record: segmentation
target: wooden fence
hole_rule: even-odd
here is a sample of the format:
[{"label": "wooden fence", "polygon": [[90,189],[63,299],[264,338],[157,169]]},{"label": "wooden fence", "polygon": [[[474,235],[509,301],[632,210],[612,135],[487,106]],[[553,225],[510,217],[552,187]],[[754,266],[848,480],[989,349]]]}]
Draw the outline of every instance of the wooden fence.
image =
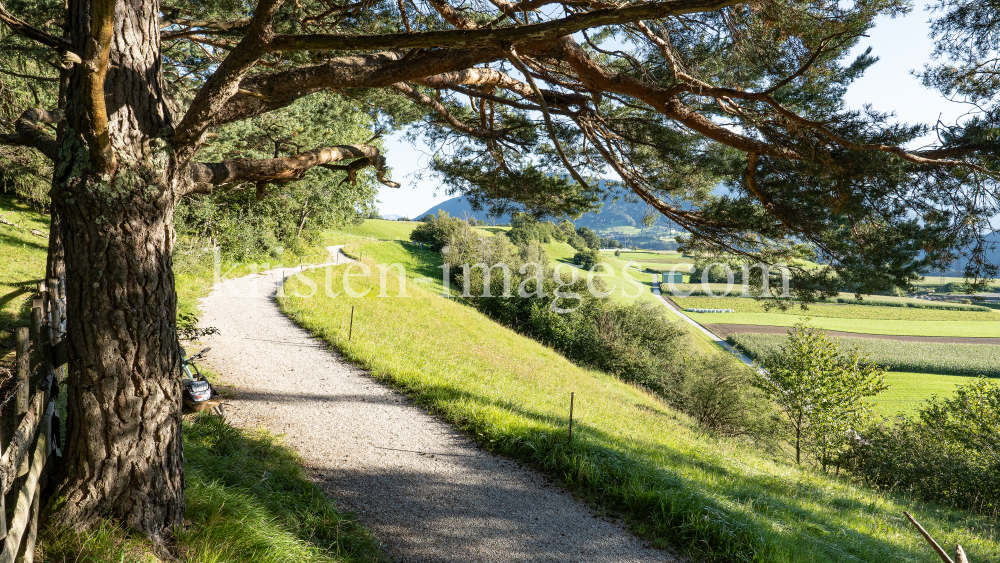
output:
[{"label": "wooden fence", "polygon": [[53,470],[61,457],[59,446],[60,424],[56,406],[59,384],[64,377],[67,354],[64,341],[65,329],[65,297],[63,280],[51,279],[38,284],[38,295],[32,303],[30,328],[17,328],[16,333],[16,367],[14,387],[0,405],[0,447],[0,542],[0,563],[32,562],[38,527],[38,519],[43,491],[52,485]]}]

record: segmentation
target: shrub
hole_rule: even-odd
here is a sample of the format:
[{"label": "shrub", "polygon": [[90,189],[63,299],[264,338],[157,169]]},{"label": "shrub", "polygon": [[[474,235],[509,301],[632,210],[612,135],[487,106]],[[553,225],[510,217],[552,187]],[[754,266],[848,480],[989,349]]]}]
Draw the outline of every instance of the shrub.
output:
[{"label": "shrub", "polygon": [[567,239],[567,243],[575,249],[579,251],[584,250],[588,248],[585,240],[581,237],[575,234],[574,234]]},{"label": "shrub", "polygon": [[769,414],[773,409],[760,391],[752,386],[749,376],[750,372],[741,362],[728,355],[717,355],[710,358],[703,357],[690,361],[683,373],[679,396],[672,402],[674,407],[693,417],[702,428],[716,434],[728,436],[749,436],[757,438],[768,438],[773,434],[775,419]]},{"label": "shrub", "polygon": [[452,239],[457,236],[466,236],[468,232],[472,230],[468,223],[458,218],[450,217],[447,212],[442,211],[436,216],[426,216],[420,220],[423,222],[410,233],[410,241],[423,243],[435,250],[440,250],[449,244]]},{"label": "shrub", "polygon": [[551,242],[552,238],[549,228],[549,223],[540,222],[529,214],[521,212],[515,212],[512,217],[510,230],[504,233],[510,241],[517,245],[527,244],[531,242],[537,242],[546,243]]},{"label": "shrub", "polygon": [[599,249],[601,246],[601,238],[594,231],[589,228],[584,226],[577,229],[578,236],[583,239],[586,247],[592,249]]},{"label": "shrub", "polygon": [[583,269],[588,271],[600,261],[600,252],[594,249],[580,250],[574,255],[573,260],[574,263],[580,265]]},{"label": "shrub", "polygon": [[1000,426],[1000,384],[983,378],[958,388],[951,399],[931,398],[920,411],[918,420],[902,418],[873,427],[854,443],[851,451],[854,473],[870,485],[883,489],[910,493],[923,500],[947,503],[957,508],[985,513],[996,517],[1000,512]]}]

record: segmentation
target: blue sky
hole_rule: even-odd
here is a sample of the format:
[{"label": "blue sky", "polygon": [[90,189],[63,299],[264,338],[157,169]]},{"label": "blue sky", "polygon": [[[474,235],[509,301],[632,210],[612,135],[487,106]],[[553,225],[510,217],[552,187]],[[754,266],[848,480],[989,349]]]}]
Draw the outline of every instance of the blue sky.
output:
[{"label": "blue sky", "polygon": [[[867,102],[879,111],[895,111],[900,121],[911,123],[933,123],[940,117],[945,123],[951,123],[968,111],[969,106],[948,101],[937,92],[924,88],[916,77],[909,74],[912,69],[920,70],[929,61],[933,46],[928,34],[928,21],[930,14],[924,9],[928,2],[917,0],[914,9],[904,17],[880,19],[868,37],[860,41],[855,54],[859,54],[870,45],[880,60],[868,70],[865,76],[853,84],[848,93],[847,100],[850,106],[859,108]],[[388,160],[393,169],[393,179],[403,184],[397,189],[381,187],[378,208],[383,215],[393,214],[414,216],[447,199],[443,189],[435,179],[428,174],[419,180],[413,177],[414,173],[426,168],[430,149],[422,145],[412,146],[401,139],[403,134],[396,134],[386,140]]]}]

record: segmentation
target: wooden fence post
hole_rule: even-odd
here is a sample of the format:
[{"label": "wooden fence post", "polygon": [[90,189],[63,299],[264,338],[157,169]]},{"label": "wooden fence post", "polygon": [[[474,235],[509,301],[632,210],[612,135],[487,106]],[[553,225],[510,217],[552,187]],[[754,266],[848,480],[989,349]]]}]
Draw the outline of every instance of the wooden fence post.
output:
[{"label": "wooden fence post", "polygon": [[61,284],[59,279],[49,278],[47,287],[49,294],[49,324],[52,364],[55,369],[56,384],[62,381],[65,370],[62,366],[66,363],[68,355],[63,344],[64,337],[62,320],[65,308],[64,301],[61,295]]},{"label": "wooden fence post", "polygon": [[[29,406],[30,391],[29,387],[30,373],[30,350],[29,329],[21,327],[17,329],[17,341],[16,356],[17,360],[16,375],[16,402],[15,406],[17,416],[27,413]],[[37,308],[32,311],[33,321],[36,314]]]}]

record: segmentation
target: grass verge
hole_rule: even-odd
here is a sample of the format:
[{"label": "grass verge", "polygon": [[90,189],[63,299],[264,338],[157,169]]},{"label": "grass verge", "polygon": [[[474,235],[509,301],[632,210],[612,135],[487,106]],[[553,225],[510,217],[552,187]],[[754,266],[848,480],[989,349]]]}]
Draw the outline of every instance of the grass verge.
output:
[{"label": "grass verge", "polygon": [[[685,417],[664,406],[656,397],[604,374],[576,366],[548,348],[504,328],[469,307],[407,282],[407,298],[395,297],[395,275],[389,272],[390,297],[378,297],[379,273],[368,246],[365,255],[372,275],[352,277],[354,291],[373,290],[361,297],[314,295],[300,279],[289,280],[280,305],[292,318],[338,348],[349,359],[463,430],[489,450],[523,460],[548,474],[564,486],[623,516],[635,531],[659,547],[674,546],[695,557],[717,561],[821,562],[872,561],[936,561],[902,516],[903,509],[911,511],[945,544],[962,543],[976,560],[999,560],[1000,550],[994,522],[962,512],[885,495],[765,455],[740,442],[705,436]],[[570,390],[576,393],[574,442],[567,446],[565,433]],[[321,288],[326,275],[342,275],[344,267],[306,273]],[[355,309],[352,341],[346,338],[352,305]]]},{"label": "grass verge", "polygon": [[[187,517],[191,522],[190,528],[178,533],[173,551],[181,561],[204,563],[288,563],[378,562],[384,560],[376,543],[364,527],[350,516],[339,512],[322,491],[304,475],[296,455],[273,436],[263,432],[248,432],[231,427],[214,416],[201,415],[184,423],[184,436],[187,478]],[[152,544],[106,522],[90,532],[83,533],[47,531],[42,539],[39,555],[45,560],[86,563],[121,562],[147,563],[160,561]]]}]

